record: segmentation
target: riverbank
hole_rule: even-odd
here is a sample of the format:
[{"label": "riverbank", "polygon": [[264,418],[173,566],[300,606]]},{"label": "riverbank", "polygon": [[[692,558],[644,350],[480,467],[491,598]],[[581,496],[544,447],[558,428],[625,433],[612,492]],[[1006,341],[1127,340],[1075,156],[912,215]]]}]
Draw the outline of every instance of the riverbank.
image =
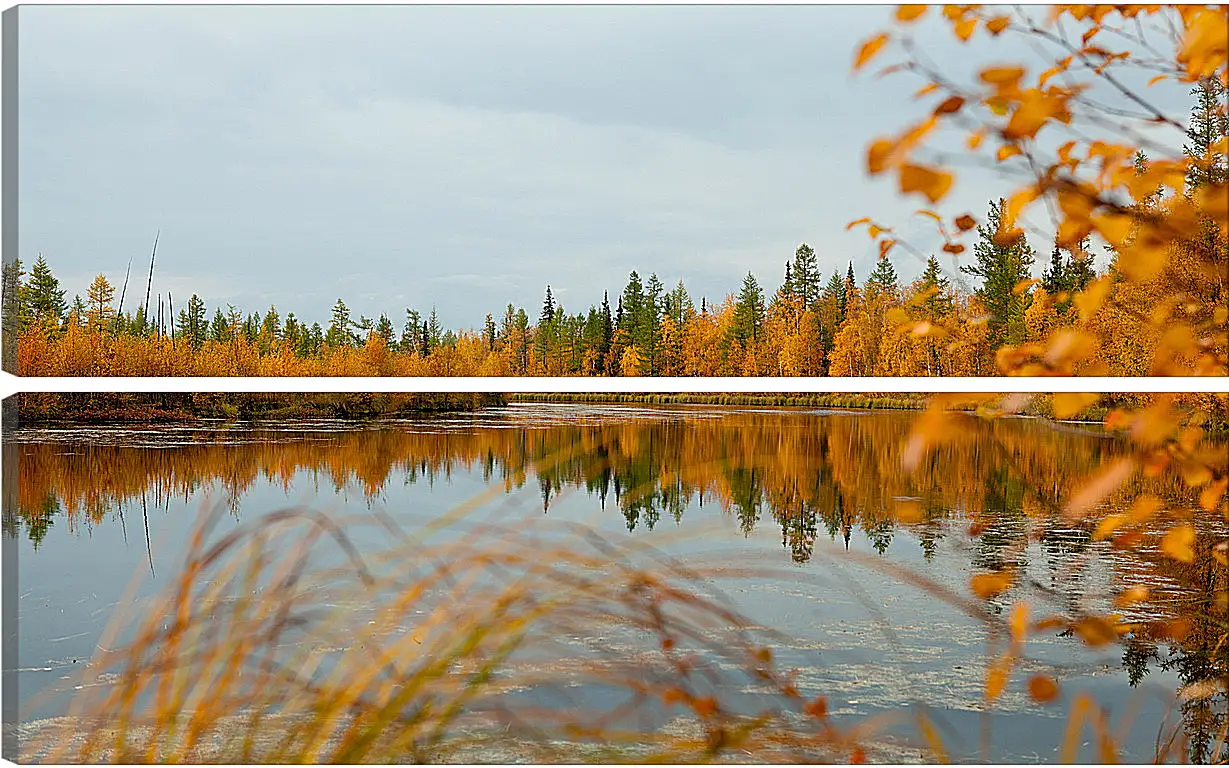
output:
[{"label": "riverbank", "polygon": [[191,422],[204,419],[261,420],[319,418],[364,419],[433,412],[465,411],[506,405],[507,397],[498,393],[18,393],[5,403],[6,425],[14,415],[20,424],[67,422],[84,424],[163,423]]}]

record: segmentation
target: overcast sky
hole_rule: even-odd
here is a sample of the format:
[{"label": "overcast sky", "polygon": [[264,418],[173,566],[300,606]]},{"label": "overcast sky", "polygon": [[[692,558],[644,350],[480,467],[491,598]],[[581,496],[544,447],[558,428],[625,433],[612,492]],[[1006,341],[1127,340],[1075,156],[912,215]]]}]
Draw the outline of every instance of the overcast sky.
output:
[{"label": "overcast sky", "polygon": [[[874,264],[874,247],[863,232],[845,232],[845,223],[867,214],[893,222],[927,246],[917,200],[900,200],[891,180],[866,177],[863,149],[871,137],[899,129],[921,109],[907,98],[920,84],[909,77],[850,76],[854,46],[890,19],[888,7],[656,7],[22,6],[19,11],[20,255],[28,265],[42,251],[72,296],[100,271],[119,286],[128,261],[141,288],[155,231],[161,231],[154,291],[172,291],[177,305],[196,292],[210,308],[230,302],[248,310],[276,307],[324,324],[339,295],[358,316],[387,312],[399,327],[406,305],[427,311],[434,303],[448,327],[475,327],[510,301],[537,315],[545,285],[573,313],[620,291],[630,270],[656,274],[670,287],[682,277],[696,299],[721,300],[750,268],[770,294],[800,241],[814,246],[826,274],[853,261],[860,281]],[[984,214],[987,199],[1005,190],[973,180],[945,205],[948,212]],[[893,260],[906,281],[920,270],[903,253]]]}]

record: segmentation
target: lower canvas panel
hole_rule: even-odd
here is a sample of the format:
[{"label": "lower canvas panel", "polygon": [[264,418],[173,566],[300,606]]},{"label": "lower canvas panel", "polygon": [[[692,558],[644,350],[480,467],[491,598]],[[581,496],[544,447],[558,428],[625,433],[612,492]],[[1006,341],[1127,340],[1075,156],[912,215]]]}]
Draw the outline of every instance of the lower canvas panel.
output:
[{"label": "lower canvas panel", "polygon": [[[704,395],[22,394],[4,401],[4,757],[25,761],[558,762],[707,758],[902,762],[1211,759],[1224,749],[1226,655],[1217,651],[1225,620],[1224,515],[1224,445],[1197,396]],[[1080,695],[1114,717],[1108,739],[1067,737],[1068,720]]]}]

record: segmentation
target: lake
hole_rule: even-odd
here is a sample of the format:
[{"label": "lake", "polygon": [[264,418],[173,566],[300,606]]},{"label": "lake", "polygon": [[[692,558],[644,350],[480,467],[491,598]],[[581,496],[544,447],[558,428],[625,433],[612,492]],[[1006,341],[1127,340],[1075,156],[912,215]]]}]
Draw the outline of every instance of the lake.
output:
[{"label": "lake", "polygon": [[[654,407],[514,403],[507,407],[377,422],[202,423],[187,425],[20,428],[4,443],[6,556],[17,556],[17,583],[4,585],[17,610],[18,719],[29,727],[65,714],[116,610],[132,613],[175,580],[200,517],[222,510],[211,536],[220,536],[281,509],[307,507],[339,520],[378,513],[397,530],[445,543],[484,526],[510,537],[553,536],[582,527],[614,546],[695,569],[749,624],[768,633],[774,659],[807,698],[823,696],[834,724],[925,710],[954,760],[1047,763],[1058,759],[1074,697],[1083,691],[1107,710],[1120,760],[1152,761],[1161,743],[1195,761],[1207,761],[1227,720],[1225,695],[1180,702],[1175,693],[1187,684],[1225,671],[1225,655],[1214,648],[1222,628],[1201,609],[1225,583],[1208,554],[1210,542],[1226,536],[1223,522],[1199,518],[1200,557],[1189,567],[1160,556],[1150,537],[1126,552],[1091,538],[1095,521],[1072,523],[1061,514],[1062,500],[1097,466],[1124,448],[1092,427],[1018,418],[987,420],[958,416],[948,440],[915,473],[902,473],[900,454],[916,414],[686,406]],[[986,703],[986,668],[1007,606],[1026,598],[1037,616],[1110,610],[1115,593],[1135,584],[1149,588],[1149,599],[1118,611],[1137,627],[1119,642],[1093,647],[1061,627],[1034,635],[1001,697]],[[891,720],[874,736],[870,759],[913,761],[924,743],[908,717]],[[990,601],[977,601],[969,591],[970,577],[1012,564],[1026,576]],[[341,523],[360,556],[389,545],[389,529]],[[1030,699],[1025,680],[1039,672],[1060,680],[1060,697],[1045,706]],[[726,691],[734,705],[755,709],[756,697],[733,684]],[[575,685],[577,701],[600,707],[606,692]],[[1096,740],[1086,731],[1078,758],[1097,761]],[[1109,499],[1110,510],[1126,507],[1136,489],[1130,486]],[[983,617],[944,597],[944,589],[977,606]]]}]

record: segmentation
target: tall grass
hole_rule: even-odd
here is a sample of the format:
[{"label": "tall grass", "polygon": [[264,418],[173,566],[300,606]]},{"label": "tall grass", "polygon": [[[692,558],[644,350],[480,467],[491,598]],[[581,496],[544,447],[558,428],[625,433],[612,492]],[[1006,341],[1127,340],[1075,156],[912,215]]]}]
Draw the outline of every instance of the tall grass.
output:
[{"label": "tall grass", "polygon": [[[751,754],[769,761],[847,759],[858,749],[858,738],[831,725],[823,701],[807,701],[773,664],[765,631],[757,632],[710,587],[711,572],[689,569],[648,550],[616,547],[583,527],[554,523],[549,534],[478,523],[459,539],[437,545],[409,537],[378,516],[338,521],[306,509],[286,509],[220,536],[211,535],[219,515],[213,512],[195,531],[183,572],[134,626],[115,622],[101,645],[108,648],[126,626],[131,639],[97,659],[63,729],[30,746],[29,754],[50,762],[474,762],[610,760],[688,762]],[[378,554],[360,556],[352,536],[376,524],[393,543]],[[725,698],[752,689],[760,707],[739,713]],[[580,701],[575,692],[601,689],[600,701]]]}]

